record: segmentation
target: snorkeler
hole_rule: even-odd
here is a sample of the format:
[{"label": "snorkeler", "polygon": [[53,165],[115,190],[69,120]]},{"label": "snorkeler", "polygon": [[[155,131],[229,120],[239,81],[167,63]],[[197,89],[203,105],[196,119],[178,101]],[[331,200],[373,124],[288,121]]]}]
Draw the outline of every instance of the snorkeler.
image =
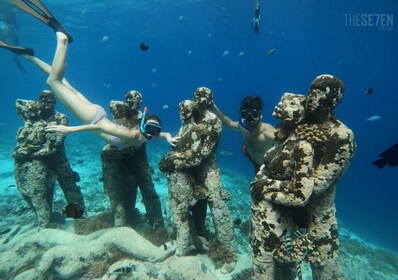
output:
[{"label": "snorkeler", "polygon": [[239,112],[240,116],[239,121],[233,121],[218,108],[214,102],[212,104],[211,110],[219,117],[224,125],[229,128],[241,132],[245,144],[242,149],[244,153],[254,165],[255,172],[256,174],[263,162],[264,155],[274,144],[274,127],[269,124],[262,121],[262,114],[263,104],[260,96],[246,96],[241,103],[240,111]]},{"label": "snorkeler", "polygon": [[258,34],[260,31],[260,24],[261,26],[260,17],[260,5],[259,0],[256,0],[255,8],[255,12],[252,24],[253,25],[253,29],[256,34]]},{"label": "snorkeler", "polygon": [[[85,125],[70,127],[60,125],[52,126],[48,126],[45,130],[59,132],[65,134],[82,131],[91,131],[97,133],[103,140],[116,146],[121,145],[126,146],[137,147],[155,137],[161,137],[172,143],[172,138],[170,134],[161,132],[160,120],[156,116],[147,114],[145,115],[139,127],[128,128],[119,126],[111,122],[108,118],[104,109],[100,106],[91,102],[82,94],[70,85],[64,77],[66,62],[67,50],[71,37],[62,26],[43,5],[39,0],[33,1],[13,1],[13,3],[42,21],[48,25],[56,32],[57,42],[56,50],[52,66],[46,63],[33,55],[33,50],[28,48],[15,47],[6,45],[4,42],[0,42],[0,46],[20,55],[35,65],[41,70],[48,75],[47,83],[51,90],[66,108],[70,112]],[[34,5],[34,8],[28,4]],[[38,12],[38,8],[42,13]]]}]

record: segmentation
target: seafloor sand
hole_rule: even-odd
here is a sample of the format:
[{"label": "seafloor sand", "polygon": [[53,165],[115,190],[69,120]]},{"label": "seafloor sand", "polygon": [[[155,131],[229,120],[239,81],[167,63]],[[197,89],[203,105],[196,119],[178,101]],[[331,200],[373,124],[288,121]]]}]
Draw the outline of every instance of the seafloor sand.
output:
[{"label": "seafloor sand", "polygon": [[[348,279],[369,280],[385,279],[398,280],[398,255],[392,252],[368,243],[346,228],[340,228],[341,242],[341,256],[342,268]],[[67,153],[72,167],[80,174],[81,180],[80,184],[85,200],[88,217],[110,210],[109,201],[103,191],[102,183],[100,182],[101,172],[100,154],[102,143],[94,137],[74,137],[67,140]],[[13,161],[11,155],[14,145],[13,139],[4,139],[0,148],[0,227],[18,224],[26,224],[34,222],[34,216],[15,188],[15,181],[13,173]],[[237,175],[235,170],[229,170],[221,167],[223,187],[231,192],[233,198],[228,203],[234,220],[239,217],[243,222],[234,229],[238,242],[239,257],[235,272],[250,267],[250,258],[248,244],[248,239],[250,223],[250,199],[248,188],[251,178]],[[166,177],[157,169],[157,164],[167,150],[158,148],[151,144],[148,149],[150,162],[155,172],[153,176],[161,200],[166,222],[171,229],[171,214],[168,209]],[[54,200],[54,211],[59,212],[65,207],[66,203],[58,187]],[[221,274],[218,269],[214,271],[219,279],[239,279],[228,275]],[[311,275],[307,264],[303,265],[304,279],[311,279]],[[209,267],[213,267],[211,260],[204,255],[199,256]],[[140,211],[145,212],[139,196],[136,203]],[[63,227],[67,230],[73,230],[69,225],[74,221],[69,219]],[[212,230],[211,221],[208,220],[209,226]]]}]

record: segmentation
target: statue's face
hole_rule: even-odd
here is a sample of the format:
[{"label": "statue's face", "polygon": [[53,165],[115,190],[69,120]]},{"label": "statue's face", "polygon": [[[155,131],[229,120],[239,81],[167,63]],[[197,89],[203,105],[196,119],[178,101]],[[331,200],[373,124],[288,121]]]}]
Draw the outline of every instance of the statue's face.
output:
[{"label": "statue's face", "polygon": [[192,116],[194,106],[193,102],[189,100],[187,100],[180,102],[179,107],[179,109],[180,117],[182,121],[186,121],[190,119]]},{"label": "statue's face", "polygon": [[306,100],[306,97],[303,95],[289,93],[285,93],[282,97],[281,100],[275,108],[274,113],[273,111],[273,116],[279,119],[288,124],[297,124],[303,120],[305,115],[304,101]]},{"label": "statue's face", "polygon": [[130,91],[126,96],[126,102],[129,108],[133,110],[138,110],[142,102],[142,97],[140,93],[136,91]]},{"label": "statue's face", "polygon": [[199,87],[195,92],[193,98],[194,103],[195,101],[196,107],[200,110],[204,110],[208,109],[213,100],[213,96],[211,90],[207,88],[203,87]]},{"label": "statue's face", "polygon": [[311,87],[307,95],[306,106],[306,108],[310,114],[318,110],[325,109],[326,105],[327,95],[330,91],[329,87],[326,88],[326,92],[320,89],[314,88]]},{"label": "statue's face", "polygon": [[39,97],[39,105],[40,109],[46,111],[50,111],[54,110],[56,102],[56,99],[54,95],[49,93],[45,94],[41,94]]}]

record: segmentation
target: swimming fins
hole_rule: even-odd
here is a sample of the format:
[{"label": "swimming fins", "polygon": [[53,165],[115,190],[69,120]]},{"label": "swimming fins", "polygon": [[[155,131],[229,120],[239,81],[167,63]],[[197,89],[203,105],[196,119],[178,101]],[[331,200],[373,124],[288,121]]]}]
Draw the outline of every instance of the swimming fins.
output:
[{"label": "swimming fins", "polygon": [[0,40],[0,47],[8,50],[18,55],[27,55],[34,56],[34,52],[32,48],[28,48],[17,46],[11,46]]},{"label": "swimming fins", "polygon": [[56,32],[62,32],[67,36],[69,43],[73,42],[73,38],[71,36],[55,17],[52,14],[41,2],[40,0],[10,0],[11,3],[35,17],[50,27]]}]

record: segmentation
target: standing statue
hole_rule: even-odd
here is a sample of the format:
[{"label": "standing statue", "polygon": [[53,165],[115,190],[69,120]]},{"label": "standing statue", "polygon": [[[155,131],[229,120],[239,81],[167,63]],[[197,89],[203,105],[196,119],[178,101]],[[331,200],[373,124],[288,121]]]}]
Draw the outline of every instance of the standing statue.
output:
[{"label": "standing statue", "polygon": [[59,185],[63,191],[68,204],[75,204],[81,214],[84,212],[84,201],[80,188],[75,184],[80,181],[79,175],[73,171],[66,156],[64,145],[65,136],[60,134],[53,133],[44,131],[47,125],[67,125],[68,121],[65,115],[55,111],[55,106],[56,102],[55,95],[49,91],[43,91],[39,97],[39,101],[17,99],[16,104],[18,114],[25,123],[23,127],[19,128],[17,134],[17,144],[13,154],[14,159],[15,175],[18,190],[24,199],[30,206],[36,215],[37,221],[40,227],[54,226],[51,222],[51,216],[55,182],[58,181]]}]

